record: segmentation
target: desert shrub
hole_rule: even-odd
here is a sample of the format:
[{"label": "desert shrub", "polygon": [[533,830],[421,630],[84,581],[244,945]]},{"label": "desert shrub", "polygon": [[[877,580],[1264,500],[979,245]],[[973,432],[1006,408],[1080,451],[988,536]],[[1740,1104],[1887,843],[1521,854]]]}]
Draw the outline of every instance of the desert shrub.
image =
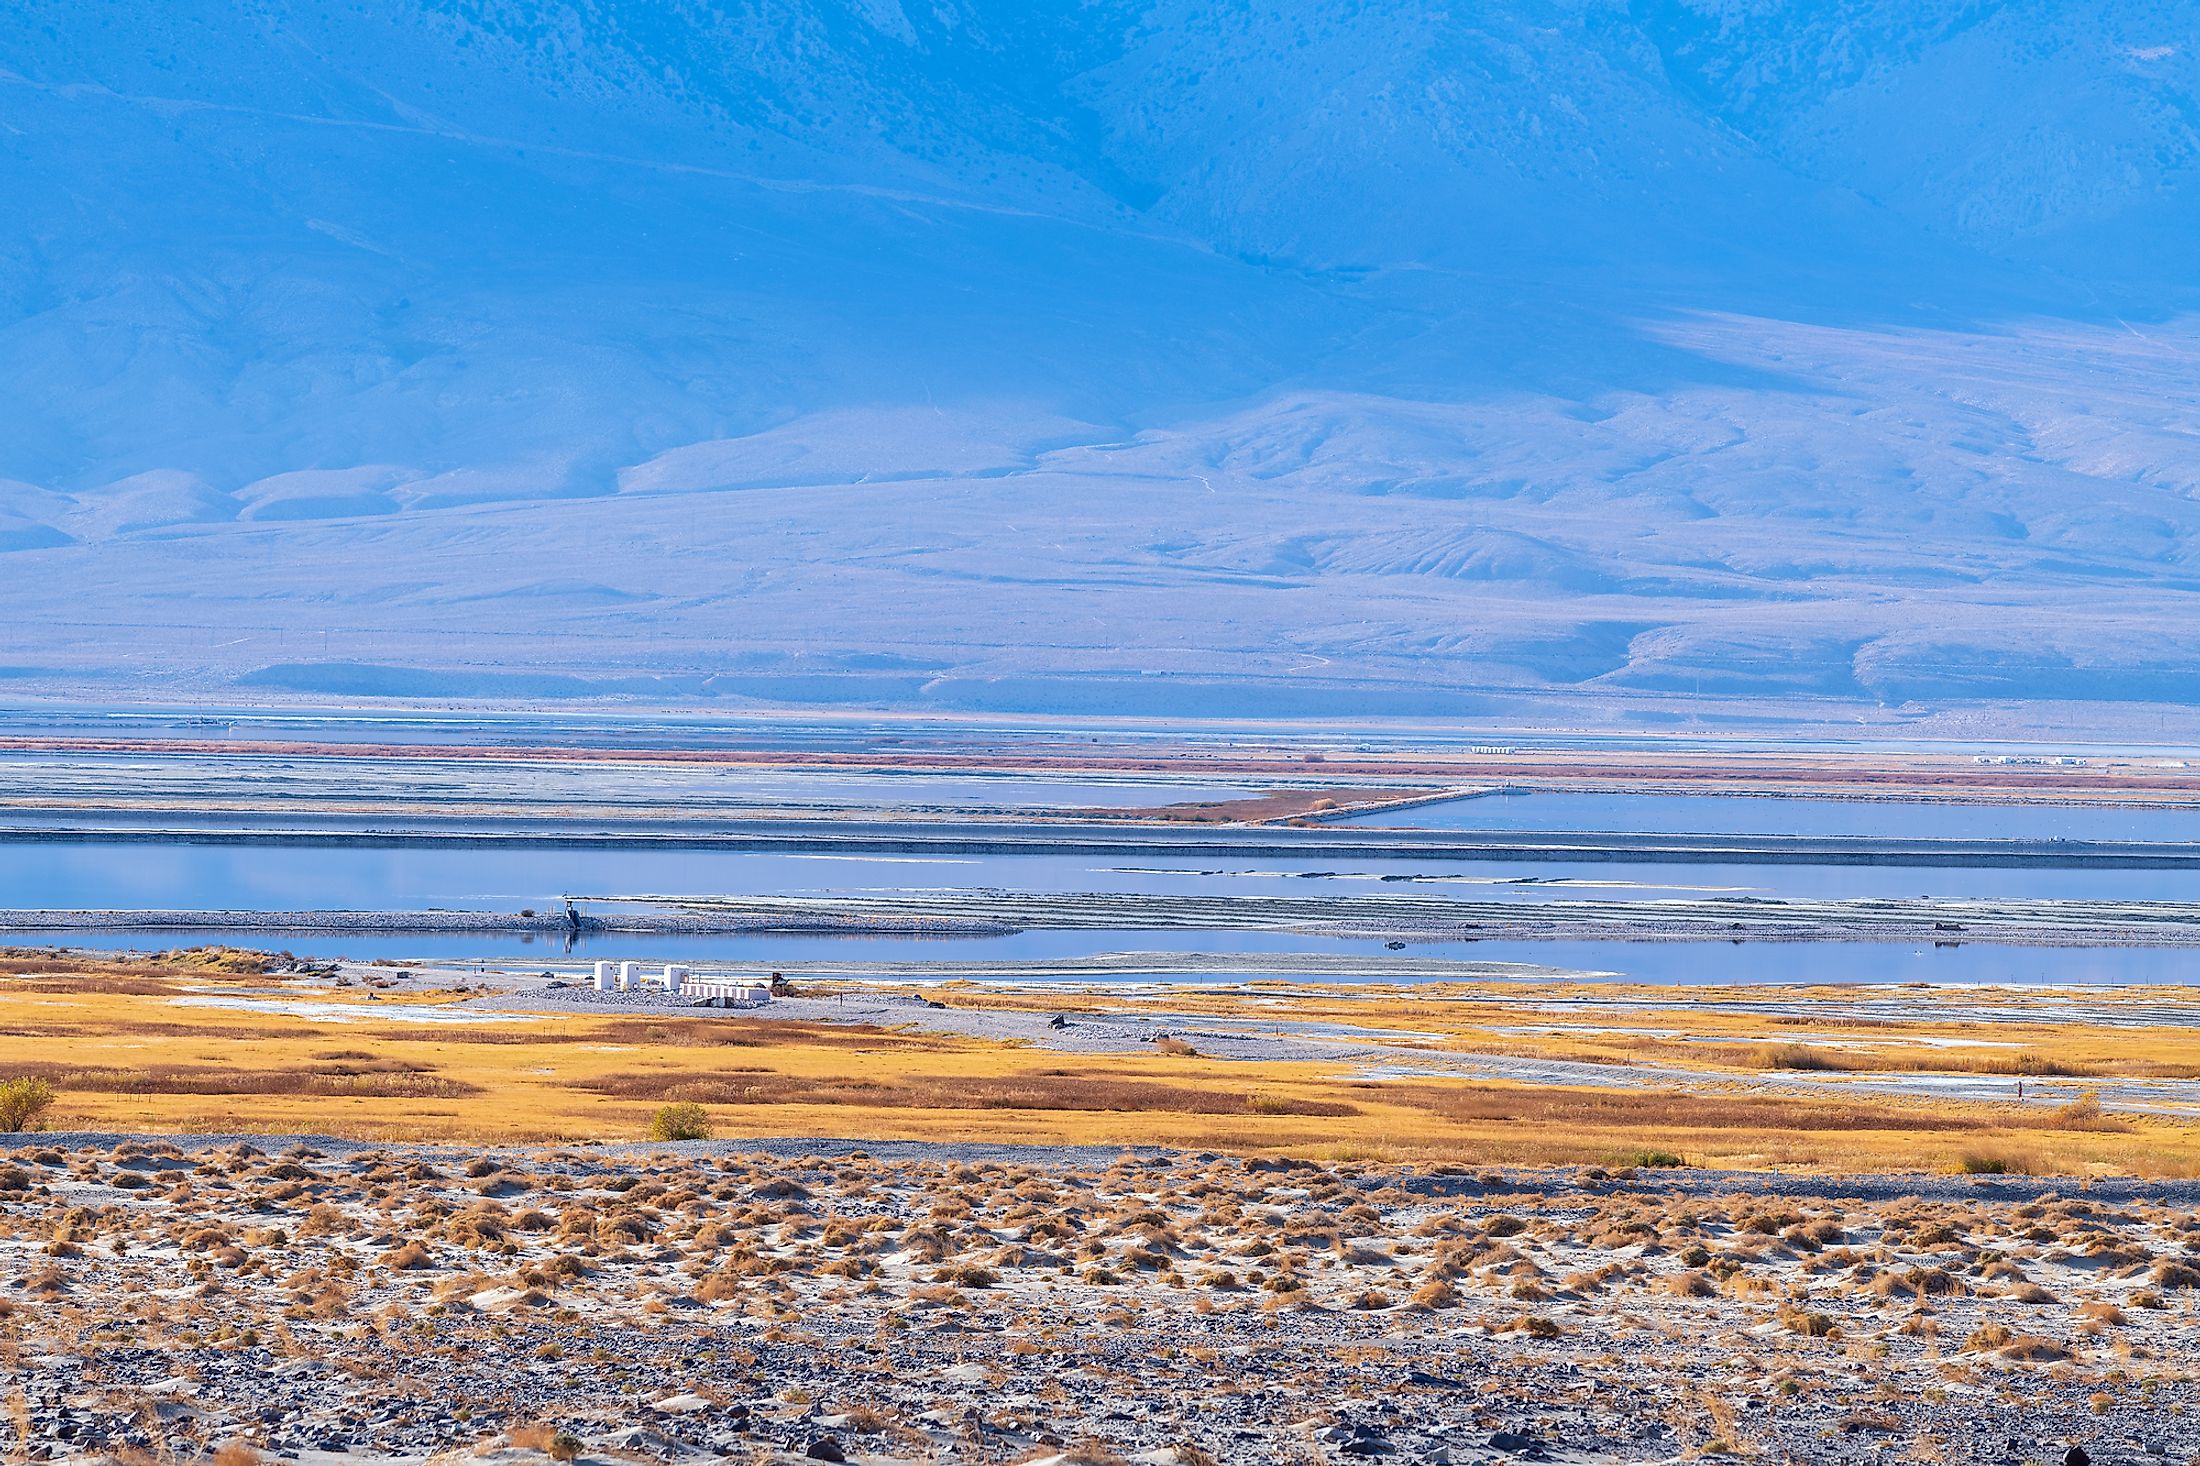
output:
[{"label": "desert shrub", "polygon": [[508,1432],[507,1438],[513,1446],[540,1451],[561,1463],[574,1461],[584,1447],[584,1443],[573,1432],[544,1425],[524,1425],[515,1427]]},{"label": "desert shrub", "polygon": [[432,1255],[417,1241],[410,1241],[381,1255],[378,1260],[385,1266],[397,1270],[417,1270],[433,1266]]},{"label": "desert shrub", "polygon": [[40,1117],[54,1102],[56,1094],[52,1084],[42,1077],[21,1076],[0,1081],[0,1132],[18,1133],[37,1128]]},{"label": "desert shrub", "polygon": [[1777,1320],[1780,1325],[1791,1332],[1811,1337],[1828,1338],[1838,1336],[1838,1329],[1834,1321],[1826,1314],[1790,1305],[1778,1309]]},{"label": "desert shrub", "polygon": [[1842,1067],[1835,1055],[1826,1050],[1803,1044],[1790,1043],[1764,1046],[1757,1052],[1758,1067],[1774,1070],[1807,1071],[1831,1071]]},{"label": "desert shrub", "polygon": [[660,1141],[688,1141],[709,1139],[712,1132],[708,1113],[700,1103],[678,1102],[662,1106],[651,1121],[651,1138]]},{"label": "desert shrub", "polygon": [[1933,1267],[1911,1268],[1904,1273],[1886,1272],[1872,1279],[1869,1285],[1869,1292],[1881,1297],[1909,1297],[1950,1296],[1959,1292],[1961,1285],[1955,1277],[1944,1269]]},{"label": "desert shrub", "polygon": [[2034,1335],[2017,1335],[2002,1345],[1997,1351],[2000,1357],[2011,1361],[2051,1364],[2066,1361],[2073,1357],[2070,1349],[2053,1340]]},{"label": "desert shrub", "polygon": [[2157,1288],[2200,1288],[2200,1270],[2185,1262],[2166,1258],[2157,1261],[2149,1273],[2149,1279]]},{"label": "desert shrub", "polygon": [[858,1404],[843,1411],[843,1428],[853,1434],[866,1435],[884,1434],[890,1429],[891,1423],[885,1415],[869,1405]]},{"label": "desert shrub", "polygon": [[1675,1152],[1659,1149],[1647,1149],[1634,1152],[1622,1158],[1621,1164],[1648,1169],[1683,1168],[1689,1164],[1684,1157]]},{"label": "desert shrub", "polygon": [[1842,1242],[1845,1237],[1844,1229],[1839,1222],[1831,1218],[1820,1218],[1789,1229],[1782,1235],[1795,1244],[1813,1250]]},{"label": "desert shrub", "polygon": [[2087,1089],[2074,1099],[2060,1106],[2055,1112],[2057,1118],[2064,1126],[2074,1129],[2088,1129],[2101,1127],[2104,1118],[2103,1107],[2098,1089]]}]

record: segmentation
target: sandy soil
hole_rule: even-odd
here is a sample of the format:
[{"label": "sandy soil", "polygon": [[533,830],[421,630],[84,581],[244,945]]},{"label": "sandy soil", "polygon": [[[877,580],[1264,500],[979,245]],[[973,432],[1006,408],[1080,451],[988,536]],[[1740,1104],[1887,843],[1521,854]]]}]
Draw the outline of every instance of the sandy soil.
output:
[{"label": "sandy soil", "polygon": [[[1752,1001],[1727,993],[1697,994],[1686,1001],[1736,1016],[1857,1026],[1810,1034],[1819,1047],[1879,1051],[1911,1044],[1951,1057],[1948,1069],[1911,1072],[1735,1070],[1609,1057],[1570,1058],[1539,1051],[1539,1039],[1589,1035],[1688,1039],[1680,1030],[1644,1027],[1634,1015],[1659,1000],[1631,991],[1552,1004],[1537,996],[1444,989],[1413,1000],[1420,1012],[1392,1023],[1307,1016],[1293,1001],[1319,992],[1324,1008],[1350,1010],[1353,995],[1276,983],[1239,991],[1102,986],[1077,990],[1013,984],[897,991],[892,984],[843,980],[816,997],[782,997],[754,1015],[760,1023],[857,1024],[1018,1044],[1054,1052],[1089,1055],[1149,1052],[1163,1039],[1189,1044],[1203,1056],[1252,1063],[1316,1063],[1348,1066],[1369,1082],[1409,1077],[1664,1093],[1881,1096],[2054,1107],[2088,1095],[2108,1110],[2200,1117],[2200,1077],[1961,1070],[1953,1060],[1967,1050],[2023,1049],[2013,1041],[1945,1035],[1945,1030],[2051,1024],[2073,1036],[2086,1029],[2200,1031],[2200,1007],[2180,994],[2148,998],[2114,992],[2081,998],[2059,989],[1881,1000],[1815,989],[1771,990]],[[696,1011],[686,1000],[646,991],[623,994],[521,981],[505,992],[467,1000],[465,1007],[478,1012]],[[1468,1013],[1484,1005],[1508,1015],[1548,1008],[1549,1022],[1497,1025],[1477,1032],[1517,1039],[1517,1051],[1447,1048],[1437,1041],[1458,1018],[1431,1023],[1428,1010]],[[1921,1037],[1887,1032],[1902,1023],[1917,1025]],[[1372,1010],[1389,995],[1369,993],[1358,1001]]]}]

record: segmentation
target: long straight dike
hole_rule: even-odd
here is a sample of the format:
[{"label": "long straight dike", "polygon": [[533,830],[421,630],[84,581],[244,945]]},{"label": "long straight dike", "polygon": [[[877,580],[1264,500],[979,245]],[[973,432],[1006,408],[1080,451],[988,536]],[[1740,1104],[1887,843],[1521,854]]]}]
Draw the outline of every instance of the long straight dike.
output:
[{"label": "long straight dike", "polygon": [[1040,894],[973,890],[906,897],[748,897],[680,900],[578,897],[575,912],[398,911],[0,910],[0,931],[46,934],[100,930],[248,933],[558,933],[987,936],[1028,930],[1266,932],[1411,944],[1491,941],[1740,942],[1919,942],[2046,946],[2200,947],[2200,903],[2084,901],[1707,899],[1640,901],[1483,902],[1411,897],[1178,897],[1123,893]]},{"label": "long straight dike", "polygon": [[1173,826],[1059,823],[943,824],[897,821],[774,821],[696,829],[669,828],[580,830],[534,826],[252,827],[218,826],[31,825],[0,828],[0,843],[148,843],[376,847],[526,847],[572,849],[909,854],[1228,855],[1320,860],[1406,858],[1514,862],[1619,862],[2165,869],[2200,868],[2200,842],[1953,839],[1863,836],[1704,835],[1643,832],[1568,832]]}]

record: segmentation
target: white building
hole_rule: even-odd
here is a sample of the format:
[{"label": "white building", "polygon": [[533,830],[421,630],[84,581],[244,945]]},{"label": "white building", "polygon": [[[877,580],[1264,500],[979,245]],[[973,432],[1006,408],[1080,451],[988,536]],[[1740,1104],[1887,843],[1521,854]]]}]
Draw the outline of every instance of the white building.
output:
[{"label": "white building", "polygon": [[728,1006],[761,1006],[772,1001],[769,983],[755,979],[688,975],[679,990],[683,995],[705,1003],[716,1003]]}]

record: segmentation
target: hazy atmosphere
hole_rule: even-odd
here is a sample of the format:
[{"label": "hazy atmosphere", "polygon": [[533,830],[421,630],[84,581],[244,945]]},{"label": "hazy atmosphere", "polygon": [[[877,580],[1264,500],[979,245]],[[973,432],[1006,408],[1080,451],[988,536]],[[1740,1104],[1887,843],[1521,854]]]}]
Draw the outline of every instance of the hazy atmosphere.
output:
[{"label": "hazy atmosphere", "polygon": [[2186,702],[2200,661],[2194,281],[2200,146],[2192,13],[2175,4],[1523,2],[1481,7],[790,3],[742,13],[699,4],[19,4],[0,43],[0,605],[14,685],[80,695],[626,697],[1072,712],[1497,714],[1623,723],[1685,696],[1764,717],[1920,717],[1973,704]]}]

